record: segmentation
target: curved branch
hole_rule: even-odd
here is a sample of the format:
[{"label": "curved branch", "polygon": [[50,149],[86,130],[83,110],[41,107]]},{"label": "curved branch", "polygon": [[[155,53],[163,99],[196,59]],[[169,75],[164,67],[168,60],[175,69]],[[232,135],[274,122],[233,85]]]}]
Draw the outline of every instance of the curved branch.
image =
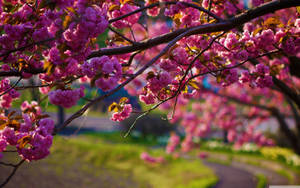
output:
[{"label": "curved branch", "polygon": [[270,107],[254,103],[247,102],[239,99],[235,97],[232,97],[230,96],[217,93],[209,89],[204,88],[206,87],[201,86],[201,90],[202,89],[211,93],[217,96],[226,98],[227,99],[233,102],[243,105],[255,107],[259,108],[263,110],[269,111],[277,120],[279,125],[280,130],[282,131],[288,140],[292,147],[294,151],[298,154],[300,154],[300,139],[298,139],[297,135],[291,130],[285,120],[285,118],[283,114],[276,108],[274,107]]},{"label": "curved branch", "polygon": [[50,38],[36,42],[28,44],[24,46],[10,50],[7,51],[7,52],[0,54],[0,57],[4,57],[9,55],[11,53],[24,50],[27,48],[34,47],[32,46],[43,44],[47,42],[50,42],[55,40],[57,38],[55,37],[51,38]]},{"label": "curved branch", "polygon": [[296,103],[296,104],[299,110],[300,108],[300,97],[299,93],[291,88],[282,81],[278,79],[274,76],[272,76],[274,84],[278,87],[281,92],[287,96]]},{"label": "curved branch", "polygon": [[4,182],[0,184],[0,187],[4,187],[10,180],[14,175],[19,167],[26,161],[24,159],[22,160],[16,165],[15,165],[13,170],[10,175],[6,178]]},{"label": "curved branch", "polygon": [[16,87],[18,84],[22,79],[22,77],[21,77],[12,85],[14,86],[12,86],[8,89],[2,93],[1,92],[0,97],[6,94]]},{"label": "curved branch", "polygon": [[300,140],[294,132],[292,131],[291,130],[286,122],[284,117],[280,112],[278,109],[274,108],[272,110],[272,116],[273,114],[276,118],[279,124],[280,129],[285,135],[288,139],[294,151],[299,155],[300,153]]},{"label": "curved branch", "polygon": [[[226,31],[230,30],[234,28],[250,21],[253,19],[276,11],[282,9],[300,6],[300,0],[276,0],[262,5],[258,7],[249,10],[243,13],[226,20],[224,20],[218,23],[204,24],[199,26],[191,27],[195,30],[188,35],[202,34],[215,32]],[[115,48],[107,48],[101,49],[92,53],[87,59],[104,55],[113,55],[124,54],[132,52],[139,50],[144,50],[161,44],[166,43],[172,40],[181,34],[187,31],[192,28],[187,28],[183,29],[179,29],[175,31],[166,34],[150,39],[137,43],[135,45],[119,47]]]},{"label": "curved branch", "polygon": [[152,59],[145,65],[140,69],[131,77],[129,78],[117,87],[106,94],[98,97],[92,100],[92,101],[88,103],[81,109],[75,113],[64,122],[62,126],[55,130],[53,134],[55,134],[61,130],[65,127],[75,119],[79,117],[84,114],[85,111],[92,105],[96,102],[100,101],[113,94],[118,91],[129,83],[144,72],[147,69],[152,65],[170,49],[176,44],[176,42],[185,37],[191,33],[195,32],[195,28],[190,28],[185,32],[181,34],[172,40],[159,54]]},{"label": "curved branch", "polygon": [[[22,76],[22,72],[16,71],[4,71],[0,72],[0,77],[9,77],[18,76]],[[23,72],[33,74],[35,74],[33,75],[43,73],[47,72],[43,69],[42,68],[38,69],[34,68],[29,68],[31,69],[27,69],[23,70]]]}]

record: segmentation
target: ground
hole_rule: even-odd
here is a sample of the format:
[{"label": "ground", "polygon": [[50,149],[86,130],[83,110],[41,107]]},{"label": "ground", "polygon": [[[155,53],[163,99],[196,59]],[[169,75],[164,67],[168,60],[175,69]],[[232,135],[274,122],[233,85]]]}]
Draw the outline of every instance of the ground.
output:
[{"label": "ground", "polygon": [[[10,182],[7,187],[32,187],[46,187],[101,187],[160,187],[164,188],[173,187],[209,187],[215,184],[217,179],[212,170],[204,166],[199,160],[187,161],[183,159],[175,159],[166,157],[166,162],[162,164],[147,164],[139,158],[141,152],[148,149],[141,146],[129,144],[105,143],[101,140],[93,137],[79,137],[73,138],[57,137],[54,142],[55,143],[52,149],[52,153],[47,159],[22,166]],[[0,180],[4,179],[11,169],[0,166]],[[160,149],[153,151],[148,151],[153,155],[162,155],[164,152]],[[9,161],[13,161],[15,157],[13,154],[8,154],[4,160]]]}]

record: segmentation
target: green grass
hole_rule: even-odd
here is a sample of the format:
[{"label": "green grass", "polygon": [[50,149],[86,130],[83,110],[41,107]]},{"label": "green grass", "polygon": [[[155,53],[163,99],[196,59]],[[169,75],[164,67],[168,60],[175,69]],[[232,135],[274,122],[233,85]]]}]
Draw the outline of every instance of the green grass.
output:
[{"label": "green grass", "polygon": [[208,158],[207,161],[213,163],[215,163],[223,165],[230,166],[231,165],[231,161],[229,160],[225,160],[214,158]]},{"label": "green grass", "polygon": [[139,136],[134,136],[134,134],[132,132],[129,136],[125,137],[124,138],[125,133],[119,132],[86,132],[88,133],[84,133],[84,135],[91,139],[101,139],[106,142],[113,143],[119,143],[136,145],[149,146],[156,146],[159,144],[157,138],[150,135],[145,137]]},{"label": "green grass", "polygon": [[257,184],[256,188],[266,188],[267,184],[267,178],[262,174],[256,174],[256,177],[258,181]]},{"label": "green grass", "polygon": [[277,173],[285,177],[289,180],[289,182],[293,183],[294,179],[290,172],[288,172],[284,169],[280,169],[276,171]]},{"label": "green grass", "polygon": [[154,156],[165,156],[166,162],[162,164],[148,164],[140,159],[140,154],[148,149],[145,146],[122,143],[108,143],[99,137],[87,136],[80,136],[82,137],[71,138],[55,137],[52,149],[52,154],[47,160],[47,162],[59,168],[56,169],[57,173],[63,173],[65,167],[80,163],[85,164],[81,170],[88,171],[90,165],[100,170],[98,171],[93,168],[93,173],[100,173],[104,169],[108,169],[111,171],[122,172],[123,175],[132,175],[135,181],[139,183],[142,187],[145,185],[151,185],[151,187],[167,188],[172,187],[211,187],[217,182],[217,178],[211,170],[203,165],[199,160],[188,161],[183,159],[175,159],[169,156],[166,156],[163,150],[158,149],[147,151]]}]

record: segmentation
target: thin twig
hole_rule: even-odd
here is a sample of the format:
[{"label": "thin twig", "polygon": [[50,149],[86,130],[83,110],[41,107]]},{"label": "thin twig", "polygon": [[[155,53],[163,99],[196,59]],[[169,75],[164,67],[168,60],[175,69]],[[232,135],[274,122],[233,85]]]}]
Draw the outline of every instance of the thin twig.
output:
[{"label": "thin twig", "polygon": [[1,94],[0,93],[0,97],[6,94],[16,87],[18,83],[22,80],[22,77],[21,77],[12,85],[14,86],[12,86]]},{"label": "thin twig", "polygon": [[130,43],[134,45],[136,42],[131,40],[132,39],[130,39],[126,37],[121,33],[113,28],[114,27],[108,26],[108,28],[122,38]]},{"label": "thin twig", "polygon": [[14,175],[19,167],[25,162],[25,159],[21,160],[16,166],[15,164],[13,171],[11,173],[5,180],[1,185],[0,183],[0,187],[4,187],[10,180]]}]

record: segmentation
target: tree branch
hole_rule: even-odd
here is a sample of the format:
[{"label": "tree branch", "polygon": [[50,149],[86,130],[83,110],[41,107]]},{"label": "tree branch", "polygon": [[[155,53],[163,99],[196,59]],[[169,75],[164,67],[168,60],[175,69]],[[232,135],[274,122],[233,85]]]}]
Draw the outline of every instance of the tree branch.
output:
[{"label": "tree branch", "polygon": [[[224,20],[218,23],[204,24],[199,26],[191,27],[195,30],[187,35],[188,36],[198,34],[212,33],[213,32],[227,31],[250,21],[255,18],[262,16],[269,13],[272,13],[278,10],[293,7],[300,6],[300,0],[276,0],[262,5],[258,7],[249,10],[243,13],[226,20]],[[185,29],[180,29],[157,37],[140,42],[136,43],[135,45],[127,46],[112,48],[105,48],[98,51],[92,52],[88,58],[88,59],[105,55],[113,55],[124,54],[132,52],[139,50],[143,50],[162,44],[166,43],[172,40],[181,34],[187,31],[192,28],[183,28]]]},{"label": "tree branch", "polygon": [[167,53],[169,49],[175,45],[177,41],[178,41],[189,34],[194,32],[196,28],[190,28],[185,32],[179,35],[170,42],[162,51],[145,65],[140,69],[131,77],[129,78],[117,87],[106,94],[98,97],[94,99],[90,102],[85,105],[85,106],[75,113],[64,122],[62,126],[56,129],[53,134],[55,134],[54,135],[65,127],[75,119],[83,115],[86,110],[92,105],[96,102],[100,101],[113,94],[118,91],[144,72],[147,69],[152,65],[161,57],[166,53]]},{"label": "tree branch", "polygon": [[10,180],[14,175],[19,167],[26,161],[24,159],[22,160],[16,165],[14,167],[13,171],[11,173],[0,186],[0,187],[4,187]]}]

